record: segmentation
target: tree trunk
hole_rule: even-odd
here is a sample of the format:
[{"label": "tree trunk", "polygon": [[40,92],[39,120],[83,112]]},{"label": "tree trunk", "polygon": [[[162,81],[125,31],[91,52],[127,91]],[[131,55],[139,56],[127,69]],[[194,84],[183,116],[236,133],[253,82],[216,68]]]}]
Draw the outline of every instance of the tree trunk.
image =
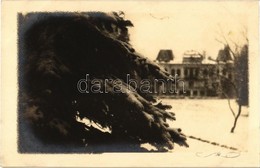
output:
[{"label": "tree trunk", "polygon": [[234,133],[235,127],[236,127],[237,121],[241,113],[242,109],[242,105],[240,103],[239,106],[238,112],[235,118],[234,124],[231,130],[231,133]]}]

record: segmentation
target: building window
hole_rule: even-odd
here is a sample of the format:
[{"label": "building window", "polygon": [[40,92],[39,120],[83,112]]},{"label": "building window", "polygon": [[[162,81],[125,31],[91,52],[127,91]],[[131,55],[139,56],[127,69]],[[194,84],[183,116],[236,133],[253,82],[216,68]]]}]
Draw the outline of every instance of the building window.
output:
[{"label": "building window", "polygon": [[208,75],[209,73],[209,75],[211,78],[214,74],[214,69],[210,69]]},{"label": "building window", "polygon": [[208,70],[206,69],[203,70],[203,75],[206,76],[208,75]]},{"label": "building window", "polygon": [[193,78],[193,68],[190,68],[190,77]]},{"label": "building window", "polygon": [[175,69],[172,69],[171,72],[172,75],[175,76]]},{"label": "building window", "polygon": [[195,71],[195,76],[198,77],[199,73],[199,68],[196,68]]},{"label": "building window", "polygon": [[181,72],[180,69],[177,69],[177,75],[180,76],[181,76]]},{"label": "building window", "polygon": [[225,67],[222,71],[222,73],[225,77],[226,73],[227,73]]},{"label": "building window", "polygon": [[186,93],[187,96],[190,96],[191,94],[190,90],[187,90]]},{"label": "building window", "polygon": [[193,96],[197,96],[198,94],[199,93],[195,90],[194,92],[193,90]]},{"label": "building window", "polygon": [[189,86],[191,89],[194,85],[194,82],[193,81],[189,81]]},{"label": "building window", "polygon": [[185,77],[189,76],[188,75],[188,69],[186,68],[185,67],[184,72]]}]

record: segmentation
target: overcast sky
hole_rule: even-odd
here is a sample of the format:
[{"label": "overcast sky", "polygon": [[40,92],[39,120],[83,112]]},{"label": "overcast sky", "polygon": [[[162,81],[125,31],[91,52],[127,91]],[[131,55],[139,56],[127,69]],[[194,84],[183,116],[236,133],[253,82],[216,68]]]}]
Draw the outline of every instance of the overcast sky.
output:
[{"label": "overcast sky", "polygon": [[210,2],[206,1],[198,2],[184,2],[178,1],[173,3],[170,1],[164,1],[164,3],[141,3],[130,10],[125,11],[126,19],[130,19],[133,23],[134,27],[129,29],[131,42],[135,49],[146,57],[147,57],[153,60],[155,59],[160,49],[172,49],[175,56],[175,60],[179,63],[182,59],[182,54],[187,50],[193,49],[202,52],[204,49],[208,55],[214,58],[217,56],[219,49],[223,48],[223,44],[216,41],[216,38],[222,39],[218,33],[222,29],[226,35],[230,36],[230,38],[236,41],[241,41],[241,33],[247,25],[248,20],[247,15],[250,10],[251,4],[243,1],[229,2]]}]

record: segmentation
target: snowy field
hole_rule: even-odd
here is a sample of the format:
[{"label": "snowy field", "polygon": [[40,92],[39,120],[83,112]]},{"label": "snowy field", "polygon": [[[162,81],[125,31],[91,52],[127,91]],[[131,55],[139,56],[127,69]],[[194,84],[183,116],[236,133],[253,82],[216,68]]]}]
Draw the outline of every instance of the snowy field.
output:
[{"label": "snowy field", "polygon": [[[242,112],[240,118],[238,119],[237,126],[234,133],[229,133],[233,125],[234,118],[229,108],[227,99],[163,99],[162,102],[169,105],[172,105],[172,109],[169,111],[173,111],[176,115],[176,121],[169,122],[171,127],[177,128],[181,128],[183,133],[188,136],[192,136],[196,137],[223,145],[236,148],[240,151],[243,152],[247,151],[248,125],[248,121],[249,117],[248,107],[242,107]],[[187,141],[190,147],[189,148],[179,147],[177,144],[172,152],[183,151],[193,152],[214,151],[218,151],[227,150],[225,148],[196,140],[194,139],[188,138]],[[238,107],[235,100],[231,100],[231,105],[235,112],[237,113]]]}]

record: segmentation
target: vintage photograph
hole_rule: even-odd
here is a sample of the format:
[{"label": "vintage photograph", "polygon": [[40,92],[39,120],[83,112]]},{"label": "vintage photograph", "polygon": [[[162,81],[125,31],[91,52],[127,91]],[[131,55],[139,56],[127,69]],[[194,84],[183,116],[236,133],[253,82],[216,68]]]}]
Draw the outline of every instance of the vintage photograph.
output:
[{"label": "vintage photograph", "polygon": [[[137,2],[115,3],[115,7],[108,8],[102,7],[93,8],[93,3],[88,7],[68,10],[59,8],[54,10],[34,9],[19,10],[12,15],[16,20],[16,41],[13,46],[17,45],[16,59],[17,73],[16,79],[17,92],[16,125],[17,141],[16,152],[22,156],[28,154],[46,155],[71,154],[102,155],[119,153],[126,154],[177,154],[187,153],[207,165],[211,165],[210,159],[224,159],[219,165],[225,165],[225,159],[229,163],[240,158],[253,158],[244,154],[250,152],[251,138],[257,138],[259,134],[252,136],[252,116],[256,117],[255,101],[257,93],[251,91],[255,88],[252,78],[256,75],[252,71],[253,65],[258,56],[255,32],[252,33],[252,16],[250,12],[258,3],[241,1],[211,1],[207,2],[195,1],[182,2],[176,1],[160,3],[141,1],[139,7]],[[177,166],[173,164],[161,164],[165,166]],[[259,133],[259,126],[255,131]],[[259,124],[259,119],[254,122]],[[88,5],[87,1],[82,3]],[[256,79],[256,84],[260,81]]]}]

